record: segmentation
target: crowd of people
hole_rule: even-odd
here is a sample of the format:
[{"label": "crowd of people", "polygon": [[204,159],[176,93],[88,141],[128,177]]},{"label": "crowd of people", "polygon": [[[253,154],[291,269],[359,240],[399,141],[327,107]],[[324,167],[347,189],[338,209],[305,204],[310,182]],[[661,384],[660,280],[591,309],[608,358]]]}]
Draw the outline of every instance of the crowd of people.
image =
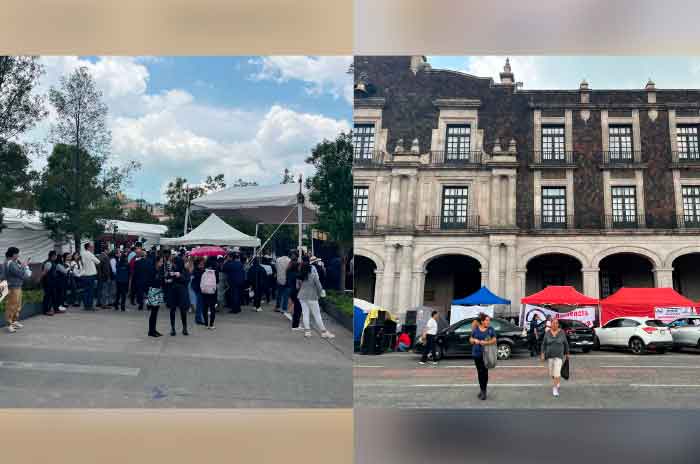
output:
[{"label": "crowd of people", "polygon": [[[65,313],[69,307],[82,307],[87,311],[109,308],[122,311],[127,311],[127,298],[137,310],[149,310],[148,335],[152,337],[163,336],[157,329],[158,311],[162,305],[169,309],[171,336],[177,335],[176,320],[179,312],[182,335],[188,336],[188,313],[194,313],[194,322],[211,330],[215,328],[216,313],[227,309],[232,313],[240,313],[243,306],[251,306],[253,311],[261,312],[263,300],[268,304],[275,302],[275,310],[284,313],[291,312],[291,330],[304,332],[305,337],[312,337],[310,319],[313,318],[323,338],[335,338],[327,329],[321,317],[319,299],[324,297],[328,274],[322,260],[291,250],[287,255],[276,258],[269,256],[247,256],[236,246],[223,255],[202,257],[190,255],[186,249],[173,250],[152,248],[147,250],[139,243],[123,249],[95,253],[93,243],[85,243],[80,252],[60,254],[52,250],[41,265],[41,286],[43,290],[43,313],[48,316]],[[8,289],[6,308],[7,330],[12,333],[24,326],[18,321],[22,303],[22,286],[31,278],[30,259],[21,261],[19,248],[11,247],[6,254],[6,262],[0,269],[0,281],[6,281]]]}]

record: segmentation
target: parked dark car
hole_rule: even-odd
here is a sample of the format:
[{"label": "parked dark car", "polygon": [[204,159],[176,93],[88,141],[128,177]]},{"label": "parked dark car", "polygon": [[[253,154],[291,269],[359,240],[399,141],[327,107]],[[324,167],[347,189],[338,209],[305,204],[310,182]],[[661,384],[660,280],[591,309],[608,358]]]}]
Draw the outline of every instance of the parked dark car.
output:
[{"label": "parked dark car", "polygon": [[[595,334],[593,329],[581,322],[576,320],[562,319],[558,319],[561,330],[563,330],[567,338],[570,349],[580,349],[585,353],[590,352],[594,345]],[[542,340],[546,326],[545,320],[537,326],[537,329],[539,340]]]},{"label": "parked dark car", "polygon": [[[437,335],[437,355],[439,360],[447,356],[470,356],[472,347],[469,341],[472,329],[472,321],[476,318],[468,318],[439,331]],[[505,360],[509,359],[514,351],[527,349],[527,339],[523,336],[521,328],[504,319],[496,318],[492,318],[490,324],[496,333],[499,360]],[[417,340],[415,347],[416,353],[422,353],[423,349],[423,344]]]}]

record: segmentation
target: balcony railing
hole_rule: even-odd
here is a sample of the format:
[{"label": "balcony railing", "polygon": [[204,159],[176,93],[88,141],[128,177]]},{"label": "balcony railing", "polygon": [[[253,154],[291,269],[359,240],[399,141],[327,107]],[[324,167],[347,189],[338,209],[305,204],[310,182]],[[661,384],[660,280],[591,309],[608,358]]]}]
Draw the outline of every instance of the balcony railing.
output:
[{"label": "balcony railing", "polygon": [[364,152],[355,155],[353,161],[353,166],[367,166],[380,165],[384,164],[386,157],[384,151],[375,150],[374,151]]},{"label": "balcony railing", "polygon": [[534,229],[547,230],[551,229],[556,230],[573,228],[575,219],[573,215],[557,216],[540,215],[534,217]]},{"label": "balcony railing", "polygon": [[700,229],[700,215],[676,215],[676,224],[678,228],[683,229]]},{"label": "balcony railing", "polygon": [[480,165],[482,162],[482,151],[469,151],[456,153],[448,152],[444,149],[439,151],[431,151],[430,156],[430,163],[434,165],[453,165],[457,166],[468,165]]},{"label": "balcony railing", "polygon": [[608,215],[604,216],[604,224],[606,229],[638,229],[646,227],[646,220],[645,215],[633,215],[622,214],[618,215]]},{"label": "balcony railing", "polygon": [[355,218],[353,222],[353,230],[356,232],[374,232],[376,228],[376,222],[377,216],[368,216],[364,217]]},{"label": "balcony railing", "polygon": [[672,161],[675,163],[700,163],[700,151],[672,151]]},{"label": "balcony railing", "polygon": [[479,216],[464,216],[460,217],[448,216],[426,216],[425,223],[423,227],[425,231],[447,230],[452,231],[477,231],[480,229]]},{"label": "balcony railing", "polygon": [[560,165],[574,165],[574,151],[534,151],[532,158],[532,163],[535,165],[543,165],[547,166],[551,165],[555,166]]},{"label": "balcony railing", "polygon": [[641,162],[641,151],[604,151],[602,154],[602,164],[606,166],[614,166],[638,164]]}]

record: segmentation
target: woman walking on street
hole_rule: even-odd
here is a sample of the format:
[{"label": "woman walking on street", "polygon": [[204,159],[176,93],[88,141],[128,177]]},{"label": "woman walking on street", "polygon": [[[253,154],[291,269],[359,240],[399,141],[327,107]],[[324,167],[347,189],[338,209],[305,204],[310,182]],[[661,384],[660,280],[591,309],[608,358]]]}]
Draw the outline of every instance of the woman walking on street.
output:
[{"label": "woman walking on street", "polygon": [[551,326],[550,330],[546,331],[543,338],[541,356],[541,360],[547,362],[549,373],[552,379],[552,392],[554,397],[559,397],[561,370],[564,359],[569,359],[569,348],[566,336],[560,329],[558,319],[551,320]]},{"label": "woman walking on street", "polygon": [[203,323],[209,329],[215,329],[214,323],[216,315],[217,293],[218,284],[219,280],[217,272],[217,261],[212,255],[202,262],[199,267],[195,272],[195,277],[193,281],[193,286],[198,293],[198,298],[201,298]]},{"label": "woman walking on street", "polygon": [[[163,292],[165,281],[164,269],[162,256],[157,256],[149,277],[149,286],[147,296],[147,307],[150,312],[149,321],[148,336],[153,337],[159,337],[163,335],[156,330],[157,322],[157,317],[160,305],[164,303],[164,296]],[[125,299],[126,293],[123,294]]]},{"label": "woman walking on street", "polygon": [[167,303],[170,310],[171,336],[176,336],[175,323],[176,313],[179,308],[182,325],[182,334],[186,336],[189,335],[187,328],[187,318],[188,310],[190,305],[188,291],[188,284],[190,276],[185,267],[185,263],[182,257],[176,255],[170,262],[166,262],[165,278],[167,298]]},{"label": "woman walking on street", "polygon": [[305,333],[305,337],[311,337],[311,330],[309,313],[312,313],[317,326],[321,331],[321,337],[331,339],[336,337],[327,330],[322,320],[319,303],[319,299],[325,296],[325,291],[321,285],[318,274],[312,271],[311,266],[306,259],[301,266],[298,279],[298,296],[302,309],[302,316]]},{"label": "woman walking on street", "polygon": [[482,400],[486,400],[487,396],[488,376],[488,371],[483,356],[484,352],[483,347],[487,345],[494,345],[497,341],[495,331],[490,325],[490,317],[483,313],[478,316],[479,323],[473,331],[470,337],[470,342],[472,345],[472,356],[474,360],[478,375],[480,390],[478,397]]}]

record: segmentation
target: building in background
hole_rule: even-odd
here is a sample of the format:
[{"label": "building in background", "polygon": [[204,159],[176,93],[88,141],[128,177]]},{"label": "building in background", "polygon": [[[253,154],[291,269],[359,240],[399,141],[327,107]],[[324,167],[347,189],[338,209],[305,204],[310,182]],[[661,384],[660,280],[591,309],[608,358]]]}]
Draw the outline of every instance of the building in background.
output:
[{"label": "building in background", "polygon": [[700,125],[700,90],[658,90],[651,81],[638,90],[594,90],[585,80],[574,90],[522,90],[507,60],[499,82],[454,71],[432,69],[423,57],[355,57],[354,159],[355,295],[398,312],[423,304],[447,311],[453,299],[468,295],[484,285],[513,303],[505,315],[516,315],[520,299],[549,285],[572,285],[589,296],[606,297],[621,287],[672,287],[693,300],[700,299],[700,159],[698,132]]}]

